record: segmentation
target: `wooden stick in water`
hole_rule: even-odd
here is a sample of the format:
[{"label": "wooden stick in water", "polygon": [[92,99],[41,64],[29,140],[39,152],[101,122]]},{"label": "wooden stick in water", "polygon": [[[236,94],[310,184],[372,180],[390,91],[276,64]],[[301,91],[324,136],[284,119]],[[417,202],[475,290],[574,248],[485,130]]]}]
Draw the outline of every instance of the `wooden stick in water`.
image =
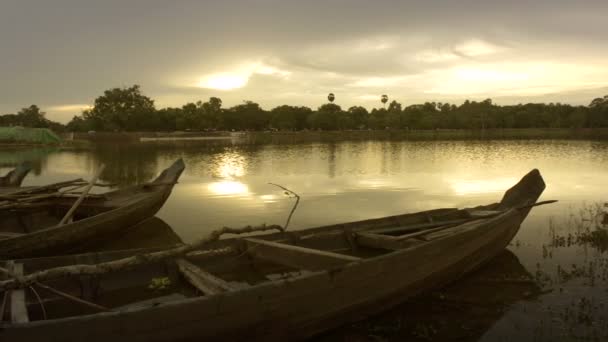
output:
[{"label": "wooden stick in water", "polygon": [[79,198],[78,198],[74,204],[60,221],[57,226],[60,226],[64,224],[71,218],[75,211],[85,198],[88,193],[94,185],[100,175],[104,169],[106,165],[101,165],[87,186],[83,191]]}]

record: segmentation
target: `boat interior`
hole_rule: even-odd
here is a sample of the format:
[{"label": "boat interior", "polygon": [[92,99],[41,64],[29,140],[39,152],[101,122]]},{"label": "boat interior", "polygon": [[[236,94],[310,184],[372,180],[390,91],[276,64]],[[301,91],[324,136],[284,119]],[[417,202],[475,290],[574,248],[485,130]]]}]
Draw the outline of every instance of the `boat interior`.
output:
[{"label": "boat interior", "polygon": [[[292,231],[219,240],[204,249],[189,253],[185,257],[137,266],[133,269],[109,273],[99,276],[74,276],[37,283],[25,289],[9,291],[11,310],[4,310],[3,322],[23,322],[74,316],[105,311],[116,311],[155,306],[168,302],[191,297],[206,296],[243,289],[259,284],[304,275],[311,272],[339,267],[348,263],[385,254],[423,244],[456,232],[498,212],[493,210],[494,205],[472,209],[440,209],[322,227],[299,231]],[[59,266],[101,263],[151,251],[147,250],[92,253],[79,255],[9,261],[3,266],[15,274],[27,274]]]},{"label": "boat interior", "polygon": [[[82,190],[89,184],[81,179],[61,182],[46,186],[21,189],[17,187],[14,192],[0,194],[0,240],[11,238],[55,227],[59,224],[82,194]],[[184,168],[182,160],[178,160],[174,165],[164,171],[154,180],[147,183],[115,189],[113,184],[97,184],[91,192],[86,195],[64,224],[78,221],[104,213],[142,200],[160,191],[165,191],[167,185],[173,186],[176,182]]]}]

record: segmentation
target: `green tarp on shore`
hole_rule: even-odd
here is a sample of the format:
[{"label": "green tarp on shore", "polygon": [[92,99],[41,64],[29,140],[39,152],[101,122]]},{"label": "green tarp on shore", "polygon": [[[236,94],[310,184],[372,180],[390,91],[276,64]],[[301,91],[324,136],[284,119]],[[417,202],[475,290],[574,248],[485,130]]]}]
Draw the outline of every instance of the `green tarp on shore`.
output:
[{"label": "green tarp on shore", "polygon": [[47,128],[34,128],[20,127],[0,127],[0,143],[23,143],[46,144],[60,143],[61,139],[57,135]]}]

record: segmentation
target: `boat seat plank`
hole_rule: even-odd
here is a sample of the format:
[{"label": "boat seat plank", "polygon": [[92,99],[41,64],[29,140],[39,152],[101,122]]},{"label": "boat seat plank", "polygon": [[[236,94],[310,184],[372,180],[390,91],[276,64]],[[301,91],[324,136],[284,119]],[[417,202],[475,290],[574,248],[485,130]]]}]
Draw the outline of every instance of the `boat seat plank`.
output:
[{"label": "boat seat plank", "polygon": [[[28,312],[25,300],[25,293],[24,289],[20,289],[16,290],[12,290],[10,294],[10,301],[11,323],[25,323],[29,322]],[[7,264],[9,270],[13,275],[18,276],[23,275],[23,264],[11,262]]]},{"label": "boat seat plank", "polygon": [[402,241],[395,237],[385,235],[369,233],[356,233],[356,242],[361,246],[372,248],[391,250],[398,250],[412,246],[416,244],[421,243],[421,241],[412,240],[410,241]]},{"label": "boat seat plank", "polygon": [[247,248],[248,253],[254,257],[290,267],[309,270],[320,270],[342,265],[350,262],[362,260],[360,258],[352,256],[330,252],[264,240],[253,238],[246,238]]},{"label": "boat seat plank", "polygon": [[179,270],[187,281],[200,291],[207,295],[219,294],[223,292],[235,290],[236,287],[221,279],[203,270],[187,260],[182,258],[176,260]]},{"label": "boat seat plank", "polygon": [[187,298],[185,295],[178,293],[172,293],[165,296],[157,297],[150,299],[128,304],[120,307],[115,308],[112,310],[119,311],[126,311],[130,310],[156,306],[162,304],[170,302]]},{"label": "boat seat plank", "polygon": [[431,223],[426,223],[394,227],[380,228],[376,229],[366,230],[365,232],[369,233],[380,234],[393,234],[406,233],[412,231],[435,228],[446,225],[451,225],[460,224],[471,220],[471,217],[466,219],[447,220],[441,221],[435,221]]}]

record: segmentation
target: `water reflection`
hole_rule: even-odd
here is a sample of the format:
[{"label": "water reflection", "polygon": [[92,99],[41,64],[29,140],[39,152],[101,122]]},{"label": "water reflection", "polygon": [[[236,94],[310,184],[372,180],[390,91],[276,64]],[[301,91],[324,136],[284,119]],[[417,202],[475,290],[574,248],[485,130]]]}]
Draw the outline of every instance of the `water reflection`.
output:
[{"label": "water reflection", "polygon": [[239,153],[234,151],[223,153],[216,155],[214,155],[211,161],[212,168],[212,175],[215,177],[232,179],[236,177],[241,177],[245,175],[248,163],[246,158]]},{"label": "water reflection", "polygon": [[511,251],[506,250],[489,264],[474,273],[447,287],[412,299],[391,310],[371,319],[326,334],[316,339],[322,341],[344,340],[367,341],[476,341],[495,325],[509,311],[509,306],[519,302],[528,302],[538,297],[542,292],[534,281],[533,276],[528,272]]},{"label": "water reflection", "polygon": [[514,184],[517,183],[518,179],[513,177],[508,178],[499,178],[487,180],[472,180],[454,179],[448,180],[450,186],[455,193],[460,196],[466,195],[487,193],[494,192],[503,192]]},{"label": "water reflection", "polygon": [[131,145],[107,144],[96,146],[92,153],[87,154],[90,158],[88,168],[94,170],[100,165],[105,165],[105,169],[100,176],[101,181],[117,184],[133,184],[140,183],[153,179],[157,174],[159,150],[147,148],[146,146],[134,144]]},{"label": "water reflection", "polygon": [[25,162],[29,163],[32,169],[30,172],[34,175],[40,175],[42,171],[46,168],[46,163],[49,155],[58,152],[59,148],[51,147],[18,149],[9,147],[5,149],[0,150],[0,174]]},{"label": "water reflection", "polygon": [[247,185],[243,183],[236,181],[222,180],[224,181],[214,182],[207,185],[208,190],[214,194],[221,196],[230,196],[239,195],[241,196],[249,194],[249,189]]},{"label": "water reflection", "polygon": [[[191,241],[212,230],[224,226],[283,223],[294,203],[269,182],[280,184],[298,193],[302,198],[290,224],[290,230],[441,207],[464,207],[499,201],[504,191],[532,168],[539,168],[548,185],[541,199],[559,199],[559,203],[534,209],[524,223],[510,248],[542,288],[552,292],[541,295],[534,303],[512,304],[500,318],[493,319],[494,325],[475,331],[487,331],[480,339],[490,341],[510,336],[526,340],[556,340],[562,327],[570,327],[577,336],[599,336],[608,339],[608,328],[599,329],[597,323],[590,328],[587,322],[607,322],[608,255],[599,243],[603,237],[579,226],[590,223],[589,204],[605,202],[608,185],[608,143],[584,141],[430,141],[422,142],[359,141],[326,144],[312,143],[297,145],[230,145],[210,144],[101,146],[85,151],[45,151],[36,157],[41,173],[27,176],[23,185],[41,184],[89,175],[101,162],[109,167],[102,176],[104,181],[123,184],[147,181],[177,158],[184,158],[187,168],[171,196],[158,215],[171,225],[184,241]],[[11,152],[1,152],[0,156],[12,157]],[[483,317],[474,316],[471,320],[483,322]],[[30,159],[31,152],[23,152],[23,158]],[[493,288],[500,291],[502,283]],[[439,306],[441,312],[449,309]]]}]

